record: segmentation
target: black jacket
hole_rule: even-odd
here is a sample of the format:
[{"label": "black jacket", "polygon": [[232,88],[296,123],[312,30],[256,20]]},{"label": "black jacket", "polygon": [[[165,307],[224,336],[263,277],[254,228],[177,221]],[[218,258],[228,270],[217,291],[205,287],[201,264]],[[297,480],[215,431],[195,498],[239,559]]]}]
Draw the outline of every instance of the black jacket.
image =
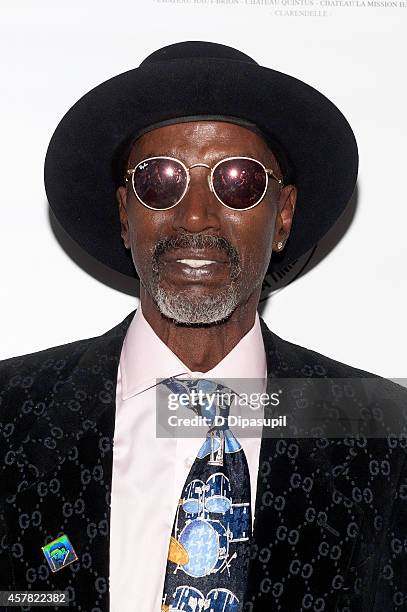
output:
[{"label": "black jacket", "polygon": [[[109,608],[109,530],[116,382],[118,365],[123,341],[134,312],[120,324],[102,336],[3,361],[0,365],[0,590],[69,590],[70,609],[85,612],[107,612]],[[406,437],[368,438],[350,435],[341,438],[262,440],[257,488],[255,523],[244,611],[343,611],[383,612],[407,610],[407,486]],[[269,377],[358,378],[370,375],[283,340],[271,332],[261,320]],[[55,573],[50,571],[40,548],[63,533],[68,534],[79,560]],[[396,402],[402,411],[406,411],[406,389],[378,378],[377,408],[385,409],[388,401]],[[138,601],[134,609],[144,612],[143,601]]]}]

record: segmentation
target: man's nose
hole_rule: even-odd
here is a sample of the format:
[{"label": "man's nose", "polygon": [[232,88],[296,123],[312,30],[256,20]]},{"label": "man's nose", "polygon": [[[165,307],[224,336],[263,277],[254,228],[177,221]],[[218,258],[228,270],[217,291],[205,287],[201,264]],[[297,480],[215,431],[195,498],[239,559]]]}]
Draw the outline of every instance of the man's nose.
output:
[{"label": "man's nose", "polygon": [[173,223],[175,229],[181,229],[191,233],[196,233],[211,229],[219,229],[219,216],[221,205],[212,191],[210,187],[210,169],[196,166],[190,169],[190,182],[186,193],[184,197],[174,209],[174,217]]}]

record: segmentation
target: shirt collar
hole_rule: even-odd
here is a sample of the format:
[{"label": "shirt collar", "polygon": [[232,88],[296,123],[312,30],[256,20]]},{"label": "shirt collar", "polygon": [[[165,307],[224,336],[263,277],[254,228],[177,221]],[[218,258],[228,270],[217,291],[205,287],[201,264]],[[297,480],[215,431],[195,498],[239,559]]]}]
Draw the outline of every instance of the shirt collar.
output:
[{"label": "shirt collar", "polygon": [[167,378],[171,376],[181,376],[195,378],[234,379],[265,379],[267,375],[267,364],[259,316],[256,312],[254,325],[237,344],[216,366],[206,373],[191,371],[169,348],[156,334],[143,315],[140,304],[128,329],[122,349],[120,361],[120,368],[122,384],[122,399],[125,400],[155,385],[158,378]]}]

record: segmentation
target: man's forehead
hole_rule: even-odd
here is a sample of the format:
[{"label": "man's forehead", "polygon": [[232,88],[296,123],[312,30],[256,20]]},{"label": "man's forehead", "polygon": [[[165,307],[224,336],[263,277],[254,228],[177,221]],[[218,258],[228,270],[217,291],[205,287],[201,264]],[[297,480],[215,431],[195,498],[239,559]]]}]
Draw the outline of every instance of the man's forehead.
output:
[{"label": "man's forehead", "polygon": [[[145,129],[133,139],[130,149],[132,154],[140,154],[147,157],[157,154],[175,156],[186,151],[185,146],[190,146],[193,141],[194,150],[205,149],[208,141],[216,151],[217,155],[242,155],[250,157],[257,154],[264,149],[275,158],[274,153],[261,130],[253,123],[243,120],[221,116],[211,117],[206,116],[183,119],[175,119],[154,124]],[[248,134],[248,130],[255,135]]]}]

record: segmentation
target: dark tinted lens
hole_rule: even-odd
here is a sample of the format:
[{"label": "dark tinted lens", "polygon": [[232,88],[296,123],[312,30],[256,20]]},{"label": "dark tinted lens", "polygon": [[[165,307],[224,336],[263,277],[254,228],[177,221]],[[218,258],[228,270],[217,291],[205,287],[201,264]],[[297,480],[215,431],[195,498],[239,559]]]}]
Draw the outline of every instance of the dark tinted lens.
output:
[{"label": "dark tinted lens", "polygon": [[176,204],[183,194],[187,184],[187,175],[183,167],[179,162],[166,158],[158,158],[140,162],[136,168],[134,174],[134,188],[139,199],[148,206],[155,209],[166,209]]},{"label": "dark tinted lens", "polygon": [[266,185],[266,173],[262,166],[257,161],[241,158],[222,161],[216,168],[213,175],[213,186],[216,193],[223,203],[232,208],[237,209],[241,209],[248,208],[258,203],[264,192]]}]

